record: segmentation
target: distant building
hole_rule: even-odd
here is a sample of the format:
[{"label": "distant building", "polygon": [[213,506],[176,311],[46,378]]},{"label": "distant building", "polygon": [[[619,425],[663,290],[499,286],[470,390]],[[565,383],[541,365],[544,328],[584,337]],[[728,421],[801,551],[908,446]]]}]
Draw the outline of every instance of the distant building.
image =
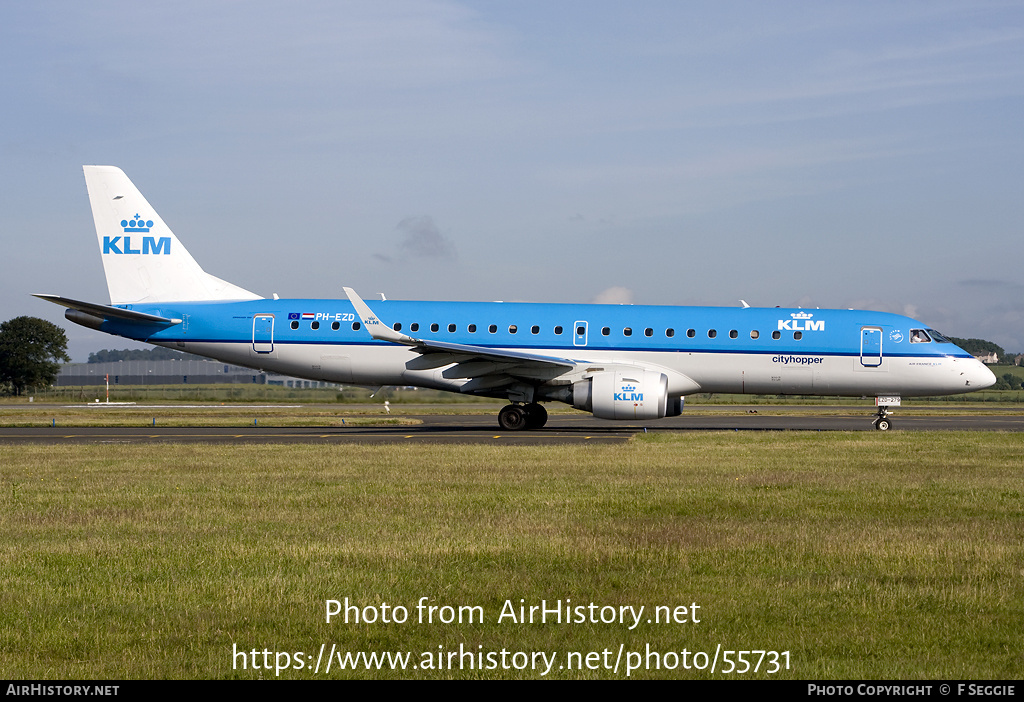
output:
[{"label": "distant building", "polygon": [[983,355],[976,355],[973,357],[985,364],[999,364],[998,355],[996,352],[991,352]]},{"label": "distant building", "polygon": [[275,374],[211,360],[180,360],[140,361],[136,360],[105,363],[73,363],[64,365],[54,385],[59,386],[105,385],[107,376],[111,385],[225,384],[231,383],[262,384],[301,388],[333,387],[337,385],[320,381],[313,381]]}]

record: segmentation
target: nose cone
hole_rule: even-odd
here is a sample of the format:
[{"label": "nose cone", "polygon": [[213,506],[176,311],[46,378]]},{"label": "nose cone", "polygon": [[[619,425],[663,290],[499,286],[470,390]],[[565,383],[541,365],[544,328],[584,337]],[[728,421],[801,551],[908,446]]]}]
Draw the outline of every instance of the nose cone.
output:
[{"label": "nose cone", "polygon": [[990,387],[996,383],[996,378],[992,371],[982,363],[976,359],[965,360],[962,374],[965,382],[965,391],[974,391]]}]

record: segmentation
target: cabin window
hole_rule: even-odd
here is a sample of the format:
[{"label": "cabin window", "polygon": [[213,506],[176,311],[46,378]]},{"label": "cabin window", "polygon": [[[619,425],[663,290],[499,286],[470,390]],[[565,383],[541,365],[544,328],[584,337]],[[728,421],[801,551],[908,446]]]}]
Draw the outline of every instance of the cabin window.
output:
[{"label": "cabin window", "polygon": [[688,338],[694,338],[696,333],[694,329],[688,329],[686,334]]},{"label": "cabin window", "polygon": [[794,340],[801,340],[802,338],[802,332],[800,331],[795,331],[793,335]]},{"label": "cabin window", "polygon": [[337,331],[340,329],[340,323],[336,321],[332,323],[332,330]]},{"label": "cabin window", "polygon": [[708,332],[708,338],[716,338],[717,334],[717,330],[711,328]]},{"label": "cabin window", "polygon": [[359,322],[353,322],[352,327],[352,331],[356,331],[360,329],[361,325]]},{"label": "cabin window", "polygon": [[601,331],[602,335],[605,336],[609,336],[610,334],[610,328],[608,327],[603,327]]},{"label": "cabin window", "polygon": [[489,333],[496,333],[497,329],[497,325],[491,324],[488,328]]},{"label": "cabin window", "polygon": [[927,343],[931,342],[931,338],[926,331],[919,329],[912,329],[910,335],[910,343]]},{"label": "cabin window", "polygon": [[299,322],[297,321],[292,321],[290,325],[292,330],[297,330],[299,327]]},{"label": "cabin window", "polygon": [[644,332],[645,336],[648,337],[652,337],[653,335],[653,329],[651,328],[646,328]]},{"label": "cabin window", "polygon": [[477,329],[477,325],[473,324],[469,324],[471,325],[468,325],[467,329],[469,333],[476,333]]},{"label": "cabin window", "polygon": [[729,333],[729,337],[732,339],[736,339],[738,336],[738,331],[736,330],[731,330]]},{"label": "cabin window", "polygon": [[666,337],[670,338],[674,337],[675,332],[673,328],[668,328],[665,333]]},{"label": "cabin window", "polygon": [[412,323],[410,326],[410,330],[413,332],[418,332],[419,330],[419,324],[417,323]]},{"label": "cabin window", "polygon": [[759,331],[753,329],[750,333],[750,338],[753,339],[758,339],[759,337]]},{"label": "cabin window", "polygon": [[623,335],[627,337],[631,336],[633,330],[629,327],[625,327],[623,330]]},{"label": "cabin window", "polygon": [[560,326],[555,326],[554,329],[554,333],[557,335],[561,335],[563,332],[563,328]]},{"label": "cabin window", "polygon": [[448,325],[448,331],[449,333],[453,333],[455,332],[457,328],[456,324],[453,323]]},{"label": "cabin window", "polygon": [[533,325],[531,328],[531,333],[534,334],[538,334],[541,328],[537,325]]},{"label": "cabin window", "polygon": [[780,331],[776,330],[777,331],[773,331],[771,336],[773,340],[777,340],[781,338],[781,334]]},{"label": "cabin window", "polygon": [[314,330],[318,330],[320,325],[319,326],[319,322],[315,321],[311,323],[311,329]]},{"label": "cabin window", "polygon": [[394,322],[393,327],[394,331],[401,331],[402,327],[402,324],[398,322]]},{"label": "cabin window", "polygon": [[430,326],[430,331],[433,332],[438,332],[439,330],[439,325],[436,323],[432,323]]},{"label": "cabin window", "polygon": [[516,334],[517,332],[517,325],[510,325],[507,331],[511,334]]}]

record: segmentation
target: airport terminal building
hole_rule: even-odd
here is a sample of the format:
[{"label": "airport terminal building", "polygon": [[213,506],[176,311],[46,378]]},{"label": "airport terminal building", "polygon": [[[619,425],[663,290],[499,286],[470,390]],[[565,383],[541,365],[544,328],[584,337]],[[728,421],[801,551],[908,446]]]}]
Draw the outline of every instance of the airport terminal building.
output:
[{"label": "airport terminal building", "polygon": [[121,385],[231,384],[236,383],[276,385],[288,387],[305,388],[335,387],[335,384],[289,377],[211,360],[127,360],[104,363],[70,363],[63,366],[54,386],[75,386],[106,385],[108,375],[110,386]]}]

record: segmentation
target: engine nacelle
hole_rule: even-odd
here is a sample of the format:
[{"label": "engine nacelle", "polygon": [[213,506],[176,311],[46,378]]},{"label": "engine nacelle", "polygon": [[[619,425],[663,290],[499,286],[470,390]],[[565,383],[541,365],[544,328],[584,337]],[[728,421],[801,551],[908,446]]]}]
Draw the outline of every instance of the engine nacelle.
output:
[{"label": "engine nacelle", "polygon": [[670,398],[668,394],[668,377],[663,373],[639,369],[597,372],[590,378],[573,384],[573,404],[575,408],[592,412],[596,417],[604,419],[631,420],[657,419],[681,414],[684,398]]}]

